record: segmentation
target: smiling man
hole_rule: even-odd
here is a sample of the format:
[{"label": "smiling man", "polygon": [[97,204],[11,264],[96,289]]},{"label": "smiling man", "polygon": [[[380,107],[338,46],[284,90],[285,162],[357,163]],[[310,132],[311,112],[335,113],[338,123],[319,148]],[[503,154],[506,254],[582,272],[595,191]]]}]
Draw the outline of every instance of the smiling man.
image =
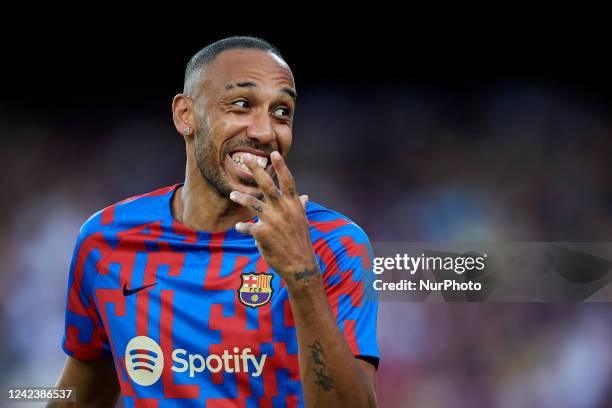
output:
[{"label": "smiling man", "polygon": [[208,46],[193,56],[186,68],[184,91],[172,100],[174,124],[185,140],[187,160],[185,182],[125,200],[94,214],[81,228],[70,271],[65,332],[62,346],[69,356],[58,386],[74,386],[80,405],[111,406],[121,392],[127,406],[255,406],[364,407],[375,406],[376,371],[379,355],[376,338],[376,303],[364,282],[371,267],[372,252],[367,236],[352,220],[301,197],[285,161],[291,145],[296,93],[292,72],[278,51],[267,42],[251,37],[230,37]]}]

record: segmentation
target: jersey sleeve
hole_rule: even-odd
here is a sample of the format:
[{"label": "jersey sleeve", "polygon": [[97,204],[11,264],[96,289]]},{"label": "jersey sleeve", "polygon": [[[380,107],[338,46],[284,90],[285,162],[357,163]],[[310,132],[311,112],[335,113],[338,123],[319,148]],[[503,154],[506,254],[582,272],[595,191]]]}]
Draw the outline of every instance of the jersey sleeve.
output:
[{"label": "jersey sleeve", "polygon": [[102,257],[100,247],[103,240],[101,232],[95,230],[96,218],[94,216],[82,226],[76,243],[70,267],[68,281],[64,331],[61,345],[67,355],[80,359],[89,360],[99,359],[110,355],[110,346],[95,303],[93,290],[97,274],[96,265]]},{"label": "jersey sleeve", "polygon": [[313,244],[323,275],[326,291],[331,308],[337,319],[338,324],[353,354],[359,357],[373,358],[377,363],[380,356],[377,341],[377,314],[378,308],[377,297],[372,285],[373,279],[372,265],[373,253],[369,239],[363,230],[354,223],[347,221],[335,223],[340,226],[318,238]]}]

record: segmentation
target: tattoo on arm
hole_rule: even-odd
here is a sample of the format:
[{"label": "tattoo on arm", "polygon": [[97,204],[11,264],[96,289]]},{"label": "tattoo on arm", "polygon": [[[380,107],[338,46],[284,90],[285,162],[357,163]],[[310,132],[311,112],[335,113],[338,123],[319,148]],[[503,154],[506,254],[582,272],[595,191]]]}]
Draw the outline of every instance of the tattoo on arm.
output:
[{"label": "tattoo on arm", "polygon": [[316,384],[324,390],[329,391],[334,388],[333,380],[327,371],[327,366],[325,360],[325,353],[321,344],[318,340],[312,344],[308,346],[311,352],[311,357],[314,364],[315,365],[314,372],[316,376],[315,384]]},{"label": "tattoo on arm", "polygon": [[252,205],[251,208],[255,211],[261,213],[263,210],[261,206]]},{"label": "tattoo on arm", "polygon": [[296,281],[305,283],[309,282],[312,277],[320,273],[318,266],[317,267],[308,269],[308,268],[303,270],[303,271],[295,273],[294,277]]}]

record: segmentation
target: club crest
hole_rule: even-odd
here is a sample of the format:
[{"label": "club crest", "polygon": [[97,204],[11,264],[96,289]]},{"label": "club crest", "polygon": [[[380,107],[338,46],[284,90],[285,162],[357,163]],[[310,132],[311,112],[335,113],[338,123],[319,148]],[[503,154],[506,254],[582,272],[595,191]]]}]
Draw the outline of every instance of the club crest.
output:
[{"label": "club crest", "polygon": [[239,301],[246,306],[256,308],[264,305],[268,303],[272,296],[273,290],[271,282],[273,275],[268,273],[247,273],[241,275],[241,284],[238,290]]}]

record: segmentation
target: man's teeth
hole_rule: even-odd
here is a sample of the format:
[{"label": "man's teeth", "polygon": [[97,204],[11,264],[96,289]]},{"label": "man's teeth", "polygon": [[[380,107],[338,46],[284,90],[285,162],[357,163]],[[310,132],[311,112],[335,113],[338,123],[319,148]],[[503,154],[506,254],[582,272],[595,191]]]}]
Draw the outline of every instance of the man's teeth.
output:
[{"label": "man's teeth", "polygon": [[260,156],[245,152],[239,152],[232,155],[232,160],[245,170],[249,170],[245,163],[245,160],[247,157],[255,160],[255,162],[261,167],[265,169],[269,158]]}]

